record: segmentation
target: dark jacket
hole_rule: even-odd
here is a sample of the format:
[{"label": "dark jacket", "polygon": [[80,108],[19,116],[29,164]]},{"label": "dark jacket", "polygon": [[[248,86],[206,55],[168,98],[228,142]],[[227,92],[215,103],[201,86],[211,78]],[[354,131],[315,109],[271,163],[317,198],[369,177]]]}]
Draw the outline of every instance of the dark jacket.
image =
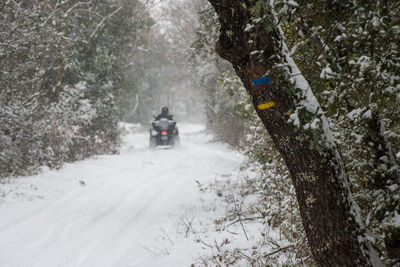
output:
[{"label": "dark jacket", "polygon": [[154,119],[156,120],[160,120],[162,118],[167,118],[169,120],[173,120],[173,115],[171,114],[160,114]]}]

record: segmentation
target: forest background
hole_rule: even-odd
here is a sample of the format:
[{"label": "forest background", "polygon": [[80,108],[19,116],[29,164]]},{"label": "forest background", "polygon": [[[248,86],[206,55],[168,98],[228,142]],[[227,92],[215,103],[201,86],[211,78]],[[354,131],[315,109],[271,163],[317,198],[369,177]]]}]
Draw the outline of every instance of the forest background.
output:
[{"label": "forest background", "polygon": [[[208,1],[166,1],[108,0],[104,1],[52,0],[39,2],[6,0],[0,3],[1,20],[0,27],[0,178],[35,173],[44,165],[58,169],[63,163],[82,159],[97,154],[118,153],[119,137],[118,121],[143,124],[144,128],[163,105],[168,105],[179,121],[203,122],[220,140],[228,143],[248,156],[249,161],[243,168],[257,168],[258,175],[237,186],[237,196],[244,204],[251,194],[257,200],[247,204],[240,214],[246,223],[256,222],[282,229],[289,245],[278,253],[291,253],[288,263],[312,263],[289,174],[282,159],[257,116],[245,89],[229,63],[217,56],[214,49],[219,33],[218,18]],[[400,4],[395,1],[347,1],[332,7],[324,1],[292,1],[280,0],[274,2],[273,8],[293,58],[310,85],[324,112],[337,144],[354,198],[361,208],[362,217],[374,246],[387,264],[398,264],[400,252],[400,192],[398,166],[400,159],[400,60],[398,42],[400,35]],[[264,263],[266,258],[272,262],[275,255],[264,255],[262,247],[272,243],[263,239],[261,234],[258,249],[250,247],[239,250],[220,249],[204,261],[230,262],[241,261]],[[231,206],[223,223],[228,224],[237,220],[236,200],[226,199]],[[314,127],[311,122],[301,127]],[[264,6],[260,0],[259,12]]]}]

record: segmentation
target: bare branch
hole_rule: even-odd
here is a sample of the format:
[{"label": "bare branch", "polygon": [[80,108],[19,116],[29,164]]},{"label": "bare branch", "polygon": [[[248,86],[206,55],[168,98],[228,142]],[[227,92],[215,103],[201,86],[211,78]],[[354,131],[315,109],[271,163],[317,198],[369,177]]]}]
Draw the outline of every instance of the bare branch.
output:
[{"label": "bare branch", "polygon": [[288,249],[293,248],[296,246],[294,245],[287,245],[289,246],[282,247],[270,253],[264,255],[264,257],[269,257],[275,254]]},{"label": "bare branch", "polygon": [[92,0],[91,0],[87,2],[81,2],[77,3],[70,8],[65,12],[64,17],[67,17],[72,10],[81,5],[88,5],[92,3]]},{"label": "bare branch", "polygon": [[232,194],[234,204],[235,208],[235,210],[237,213],[239,220],[241,226],[247,240],[249,240],[247,233],[242,222],[240,212],[236,202],[235,196]]},{"label": "bare branch", "polygon": [[122,6],[121,6],[115,10],[115,11],[103,18],[101,22],[98,24],[93,32],[90,37],[90,39],[93,39],[95,36],[98,30],[102,28],[104,25],[106,21],[106,20],[110,18],[122,9]]}]

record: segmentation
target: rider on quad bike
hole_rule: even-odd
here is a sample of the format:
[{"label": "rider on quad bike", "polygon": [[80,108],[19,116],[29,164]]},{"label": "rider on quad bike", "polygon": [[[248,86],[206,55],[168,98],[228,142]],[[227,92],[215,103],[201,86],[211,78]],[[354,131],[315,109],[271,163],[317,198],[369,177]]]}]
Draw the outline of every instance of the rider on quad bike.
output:
[{"label": "rider on quad bike", "polygon": [[154,148],[158,146],[163,147],[171,147],[179,143],[179,134],[177,126],[176,128],[176,123],[173,119],[173,115],[169,113],[168,107],[163,107],[161,114],[158,115],[152,123],[152,129],[150,129],[150,148]]},{"label": "rider on quad bike", "polygon": [[155,119],[157,121],[161,119],[162,118],[167,118],[169,120],[173,120],[173,115],[171,114],[169,114],[169,110],[168,107],[164,106],[165,107],[162,107],[161,115],[160,113]]}]

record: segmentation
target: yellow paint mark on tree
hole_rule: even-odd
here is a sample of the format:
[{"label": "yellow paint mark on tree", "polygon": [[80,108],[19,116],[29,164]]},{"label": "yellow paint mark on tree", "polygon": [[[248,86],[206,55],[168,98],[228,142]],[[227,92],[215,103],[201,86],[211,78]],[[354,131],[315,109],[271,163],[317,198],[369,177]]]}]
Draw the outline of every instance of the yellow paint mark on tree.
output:
[{"label": "yellow paint mark on tree", "polygon": [[269,101],[269,102],[262,104],[261,104],[256,107],[260,110],[268,109],[274,107],[276,105],[274,101]]}]

